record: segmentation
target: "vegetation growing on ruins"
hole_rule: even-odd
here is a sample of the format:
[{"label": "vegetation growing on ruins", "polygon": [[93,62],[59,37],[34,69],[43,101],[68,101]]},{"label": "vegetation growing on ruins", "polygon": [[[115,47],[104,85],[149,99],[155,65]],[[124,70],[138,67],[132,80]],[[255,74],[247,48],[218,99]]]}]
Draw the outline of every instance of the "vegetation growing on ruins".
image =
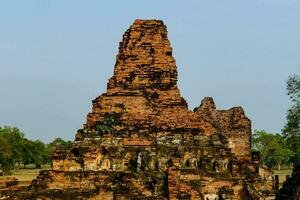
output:
[{"label": "vegetation growing on ruins", "polygon": [[97,130],[101,136],[105,133],[114,133],[115,129],[114,127],[117,123],[117,119],[115,117],[111,116],[107,116],[103,121],[99,123],[96,127]]}]

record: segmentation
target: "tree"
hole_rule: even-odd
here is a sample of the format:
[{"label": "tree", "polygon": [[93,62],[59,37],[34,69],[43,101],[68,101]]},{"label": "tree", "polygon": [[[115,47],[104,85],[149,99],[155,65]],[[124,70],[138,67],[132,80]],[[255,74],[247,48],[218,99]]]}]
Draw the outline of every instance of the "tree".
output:
[{"label": "tree", "polygon": [[22,145],[23,152],[22,157],[22,162],[24,166],[24,169],[27,164],[35,163],[34,162],[34,153],[33,151],[34,147],[33,142],[25,138]]},{"label": "tree", "polygon": [[288,146],[292,152],[293,153],[292,158],[293,163],[296,164],[300,164],[300,76],[298,75],[293,75],[291,76],[290,76],[287,82],[287,87],[288,95],[294,104],[291,107],[287,112],[287,121],[283,130],[283,134],[286,139]]},{"label": "tree", "polygon": [[253,144],[253,148],[261,152],[262,163],[267,166],[267,167],[272,168],[276,166],[280,169],[282,165],[286,165],[290,164],[290,159],[292,155],[292,153],[289,148],[288,149],[284,138],[279,134],[274,134],[268,133],[262,130],[263,131],[258,131],[256,130],[253,135],[252,140]]},{"label": "tree", "polygon": [[46,164],[48,160],[46,159],[48,152],[46,150],[46,145],[42,142],[38,140],[36,140],[32,142],[33,148],[32,150],[33,154],[33,164],[35,164],[36,168],[41,168],[42,164]]},{"label": "tree", "polygon": [[46,145],[42,142],[38,140],[32,141],[33,140],[24,139],[23,145],[23,151],[22,158],[24,166],[24,169],[27,164],[33,164],[37,167],[35,168],[41,168],[42,164],[45,164],[49,163],[49,153],[47,150]]},{"label": "tree", "polygon": [[0,162],[1,168],[5,174],[10,168],[12,163],[11,162],[11,157],[12,153],[11,151],[11,147],[7,139],[2,137],[0,137]]},{"label": "tree", "polygon": [[11,150],[11,158],[12,166],[15,167],[16,165],[14,164],[18,163],[19,165],[22,160],[22,156],[23,152],[22,146],[24,138],[24,133],[22,133],[17,127],[13,127],[5,126],[3,127],[4,128],[0,127],[0,137],[2,138],[6,138],[7,142],[9,143]]}]

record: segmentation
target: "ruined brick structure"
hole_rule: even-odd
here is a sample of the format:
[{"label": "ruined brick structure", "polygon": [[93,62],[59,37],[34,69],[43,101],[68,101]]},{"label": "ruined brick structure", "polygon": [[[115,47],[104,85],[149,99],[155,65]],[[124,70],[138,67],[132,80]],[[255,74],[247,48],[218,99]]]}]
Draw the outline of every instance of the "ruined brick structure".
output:
[{"label": "ruined brick structure", "polygon": [[207,97],[202,100],[201,105],[192,111],[188,109],[186,101],[181,97],[177,84],[177,69],[165,26],[161,20],[136,20],[130,28],[126,31],[120,44],[113,75],[109,80],[107,87],[107,92],[96,98],[93,102],[92,112],[88,114],[86,123],[82,129],[77,132],[75,140],[70,149],[66,150],[57,148],[53,154],[53,170],[42,171],[28,189],[13,193],[9,198],[24,199],[28,198],[63,199],[182,199],[203,199],[207,200],[226,199],[273,199],[273,182],[271,174],[263,176],[259,174],[259,155],[251,152],[251,123],[241,107],[235,107],[228,110],[217,110],[212,98]]}]

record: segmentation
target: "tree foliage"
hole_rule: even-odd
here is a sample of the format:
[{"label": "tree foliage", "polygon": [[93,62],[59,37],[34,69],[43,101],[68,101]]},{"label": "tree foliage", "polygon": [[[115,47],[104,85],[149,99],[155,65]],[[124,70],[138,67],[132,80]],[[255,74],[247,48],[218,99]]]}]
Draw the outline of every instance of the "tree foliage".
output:
[{"label": "tree foliage", "polygon": [[35,164],[36,168],[40,168],[44,164],[49,164],[51,161],[51,154],[53,149],[55,145],[61,145],[66,147],[72,143],[69,141],[67,142],[60,138],[56,138],[52,143],[46,144],[39,140],[30,140],[25,138],[25,134],[15,127],[3,126],[5,127],[0,127],[0,167],[5,173],[11,169],[15,168],[14,169],[18,168],[22,164],[24,167],[29,164]]},{"label": "tree foliage", "polygon": [[292,152],[293,153],[292,158],[293,163],[298,164],[300,164],[300,76],[298,75],[294,75],[290,76],[287,82],[287,89],[288,93],[287,93],[294,104],[293,104],[287,112],[287,121],[283,130],[283,134],[286,139],[288,146]]},{"label": "tree foliage", "polygon": [[11,164],[11,160],[10,159],[12,154],[11,147],[7,139],[2,137],[0,137],[0,163],[3,170],[6,171],[10,168]]},{"label": "tree foliage", "polygon": [[22,160],[22,142],[24,139],[24,133],[21,132],[18,128],[14,127],[3,126],[5,127],[1,128],[3,127],[0,127],[0,138],[2,138],[2,140],[6,140],[8,145],[6,148],[8,149],[9,147],[10,155],[10,156],[5,159],[1,164],[5,166],[7,168],[15,167],[14,163],[20,163]]},{"label": "tree foliage", "polygon": [[282,135],[278,134],[274,134],[268,133],[262,130],[263,131],[258,131],[256,130],[253,135],[252,137],[253,149],[257,150],[261,152],[261,159],[263,164],[270,168],[276,167],[281,168],[282,165],[288,165],[291,163],[290,160],[292,154],[291,150],[287,146],[285,138]]}]

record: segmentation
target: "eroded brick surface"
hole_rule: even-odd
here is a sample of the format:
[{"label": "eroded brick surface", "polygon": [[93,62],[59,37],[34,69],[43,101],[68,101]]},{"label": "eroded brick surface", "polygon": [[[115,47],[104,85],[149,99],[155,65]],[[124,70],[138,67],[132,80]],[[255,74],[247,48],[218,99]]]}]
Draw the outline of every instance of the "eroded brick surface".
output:
[{"label": "eroded brick surface", "polygon": [[[215,105],[213,99],[209,97],[204,98],[199,106],[192,111],[188,110],[186,101],[181,97],[177,84],[177,69],[168,37],[166,27],[161,20],[136,20],[130,28],[126,31],[120,44],[113,75],[109,80],[106,92],[94,100],[92,110],[88,115],[84,127],[76,133],[76,138],[70,149],[66,151],[58,148],[53,153],[53,170],[42,172],[27,190],[20,191],[9,198],[23,199],[43,197],[53,199],[67,198],[88,199],[216,199],[272,199],[273,191],[272,175],[263,177],[259,175],[259,160],[251,155],[251,123],[241,107],[235,107],[228,110],[218,110]],[[6,190],[5,195],[10,194]]]}]

